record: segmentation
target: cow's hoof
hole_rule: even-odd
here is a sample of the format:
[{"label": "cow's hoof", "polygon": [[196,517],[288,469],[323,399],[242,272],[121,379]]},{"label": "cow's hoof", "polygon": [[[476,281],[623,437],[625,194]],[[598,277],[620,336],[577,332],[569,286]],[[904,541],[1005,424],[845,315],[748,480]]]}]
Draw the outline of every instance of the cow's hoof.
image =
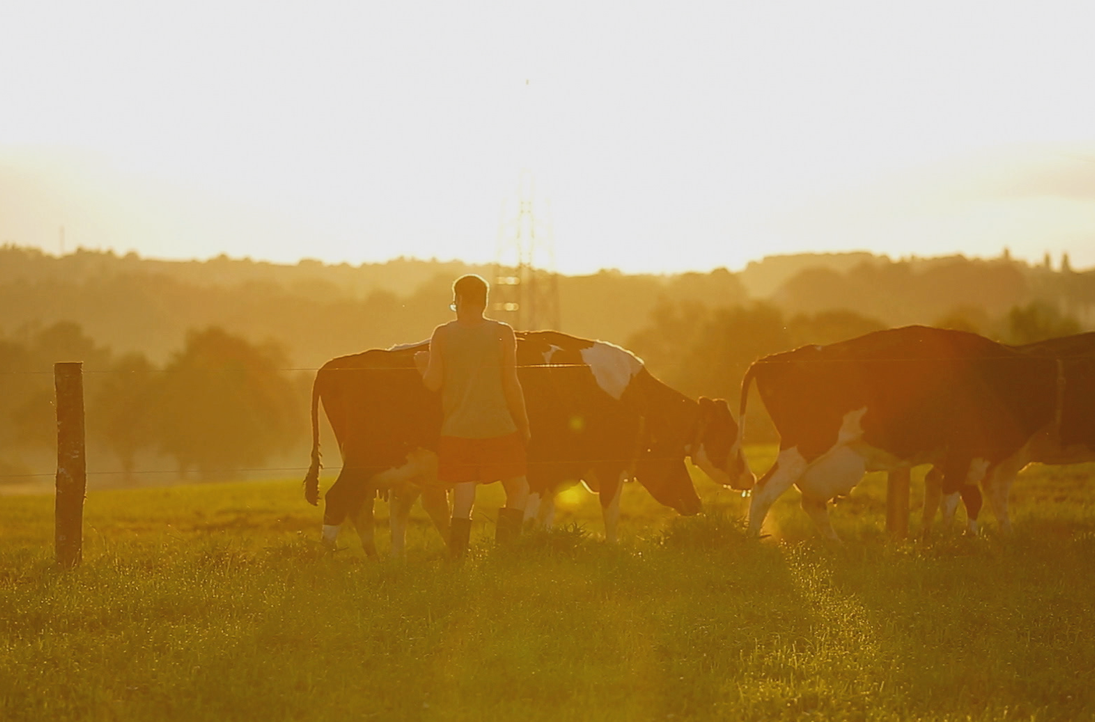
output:
[{"label": "cow's hoof", "polygon": [[325,556],[332,555],[347,548],[348,547],[338,547],[336,543],[322,539],[316,540],[302,537],[302,539],[317,556]]}]

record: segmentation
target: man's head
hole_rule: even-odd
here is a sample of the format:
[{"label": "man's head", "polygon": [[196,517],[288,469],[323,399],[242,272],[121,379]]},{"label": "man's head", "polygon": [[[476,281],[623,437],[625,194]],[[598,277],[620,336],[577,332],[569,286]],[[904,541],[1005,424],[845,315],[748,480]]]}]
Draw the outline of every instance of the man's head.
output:
[{"label": "man's head", "polygon": [[486,307],[489,284],[480,275],[468,274],[457,279],[453,285],[454,307],[462,304],[471,309],[478,309],[482,312]]}]

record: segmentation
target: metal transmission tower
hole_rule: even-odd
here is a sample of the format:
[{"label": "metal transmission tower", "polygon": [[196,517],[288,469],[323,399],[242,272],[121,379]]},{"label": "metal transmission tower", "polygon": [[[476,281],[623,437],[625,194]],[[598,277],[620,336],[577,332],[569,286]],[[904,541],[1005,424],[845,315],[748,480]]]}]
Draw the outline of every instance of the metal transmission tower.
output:
[{"label": "metal transmission tower", "polygon": [[506,221],[503,207],[503,220],[500,224],[498,243],[491,293],[491,304],[494,317],[507,322],[518,330],[559,329],[559,313],[558,288],[553,246],[550,228],[537,222],[533,212],[533,186],[531,174],[523,170],[519,180],[517,216]]}]

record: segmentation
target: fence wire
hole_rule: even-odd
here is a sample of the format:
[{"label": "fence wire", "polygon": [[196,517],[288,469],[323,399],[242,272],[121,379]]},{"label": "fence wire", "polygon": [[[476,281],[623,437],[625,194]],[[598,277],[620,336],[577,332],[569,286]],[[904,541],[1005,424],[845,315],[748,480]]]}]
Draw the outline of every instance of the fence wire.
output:
[{"label": "fence wire", "polygon": [[[854,364],[908,361],[926,362],[955,360],[953,356],[901,357],[822,359],[762,358],[756,361],[762,363],[811,364],[815,363],[838,364]],[[267,467],[257,468],[200,470],[197,474],[234,474],[307,472],[310,467]],[[131,476],[172,475],[185,479],[188,474],[177,470],[103,471],[86,471],[87,476]],[[182,369],[153,369],[134,371],[107,369],[82,369],[84,375],[104,376],[108,375],[129,376],[140,374],[162,374],[185,373]],[[325,370],[344,372],[375,372],[392,371],[405,372],[416,369],[412,366],[375,368],[371,367],[345,367]],[[518,369],[590,368],[588,363],[552,363],[548,364],[517,364]],[[55,478],[56,471],[19,474],[0,474],[0,481],[23,479]],[[0,370],[0,376],[54,376],[55,370]],[[1095,349],[1088,351],[1071,353],[1058,357],[1050,355],[1039,355],[1032,358],[1059,358],[1068,361],[1095,359]],[[288,367],[271,370],[281,373],[318,373],[323,367]],[[1010,355],[987,357],[988,360],[1028,360],[1033,357],[1020,353],[1014,356]],[[601,458],[585,460],[589,463],[628,462],[632,459]],[[341,471],[343,467],[339,466],[324,466],[323,470],[329,472]],[[671,457],[652,457],[656,460]]]}]

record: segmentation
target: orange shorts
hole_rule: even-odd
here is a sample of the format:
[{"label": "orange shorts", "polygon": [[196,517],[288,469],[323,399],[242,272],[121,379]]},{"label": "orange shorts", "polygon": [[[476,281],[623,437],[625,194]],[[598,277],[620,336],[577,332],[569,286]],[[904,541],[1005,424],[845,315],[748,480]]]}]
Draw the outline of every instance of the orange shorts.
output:
[{"label": "orange shorts", "polygon": [[487,483],[526,475],[526,448],[518,432],[498,437],[482,438],[465,438],[446,436],[440,438],[438,448],[438,478],[441,483],[452,484],[473,481]]}]

